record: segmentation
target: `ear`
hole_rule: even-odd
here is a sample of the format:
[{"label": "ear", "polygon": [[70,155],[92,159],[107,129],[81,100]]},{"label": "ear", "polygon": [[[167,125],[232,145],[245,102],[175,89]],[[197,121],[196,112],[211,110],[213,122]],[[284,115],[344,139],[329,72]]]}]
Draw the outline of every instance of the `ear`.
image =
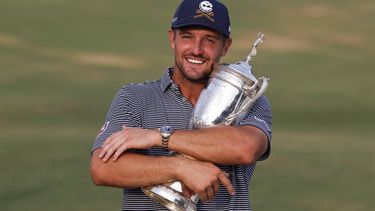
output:
[{"label": "ear", "polygon": [[223,48],[221,56],[225,56],[232,43],[232,39],[229,37],[230,38],[225,39]]},{"label": "ear", "polygon": [[172,49],[175,49],[175,31],[171,29],[168,31],[168,34],[170,46]]}]

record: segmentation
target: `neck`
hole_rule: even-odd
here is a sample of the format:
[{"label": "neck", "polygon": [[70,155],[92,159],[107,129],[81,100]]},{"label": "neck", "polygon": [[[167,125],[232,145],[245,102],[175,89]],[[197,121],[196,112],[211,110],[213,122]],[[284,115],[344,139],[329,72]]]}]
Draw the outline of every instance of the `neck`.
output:
[{"label": "neck", "polygon": [[194,107],[196,103],[200,95],[200,94],[205,87],[207,83],[207,80],[197,82],[186,79],[180,72],[175,70],[172,76],[172,80],[179,86],[181,93],[187,100],[189,100]]}]

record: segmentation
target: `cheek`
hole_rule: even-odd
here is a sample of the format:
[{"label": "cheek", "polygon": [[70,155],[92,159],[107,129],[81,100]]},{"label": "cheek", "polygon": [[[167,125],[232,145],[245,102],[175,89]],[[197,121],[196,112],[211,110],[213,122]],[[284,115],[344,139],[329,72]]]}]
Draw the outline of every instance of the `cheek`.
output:
[{"label": "cheek", "polygon": [[217,62],[218,62],[223,55],[223,52],[218,50],[214,51],[211,55],[212,55],[212,59]]},{"label": "cheek", "polygon": [[185,45],[181,43],[177,43],[179,44],[175,43],[174,48],[176,54],[182,54],[185,50],[186,52],[186,45]]},{"label": "cheek", "polygon": [[205,49],[206,54],[210,56],[213,60],[216,60],[214,61],[221,59],[219,58],[225,55],[225,52],[223,46],[219,45],[220,46],[216,45],[213,45],[209,46],[210,45],[206,46],[206,51]]},{"label": "cheek", "polygon": [[217,53],[218,52],[216,57],[217,57],[219,61],[220,59],[220,58],[226,55],[226,50],[222,47],[219,49],[218,49]]}]

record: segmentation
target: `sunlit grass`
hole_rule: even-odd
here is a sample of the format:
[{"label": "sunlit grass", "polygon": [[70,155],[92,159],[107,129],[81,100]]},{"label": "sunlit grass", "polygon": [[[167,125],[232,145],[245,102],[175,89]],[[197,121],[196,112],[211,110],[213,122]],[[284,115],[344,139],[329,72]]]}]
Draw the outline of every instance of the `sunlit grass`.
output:
[{"label": "sunlit grass", "polygon": [[[95,187],[90,180],[89,167],[91,146],[113,96],[124,83],[156,79],[166,67],[173,64],[173,56],[168,44],[167,33],[177,0],[171,0],[155,3],[148,1],[82,1],[15,0],[0,2],[0,138],[0,203],[2,211],[25,210],[118,210],[121,203],[121,189]],[[232,15],[233,45],[223,62],[234,62],[245,58],[256,35],[260,30],[266,34],[266,41],[260,46],[253,65],[255,75],[270,77],[270,85],[266,94],[271,100],[273,111],[273,136],[272,153],[270,159],[258,164],[252,187],[252,199],[255,210],[344,210],[349,211],[370,210],[375,206],[372,199],[375,171],[372,162],[374,158],[373,127],[375,99],[374,78],[373,74],[375,47],[371,19],[375,11],[373,1],[362,1],[360,5],[351,1],[251,1],[227,1]]]}]

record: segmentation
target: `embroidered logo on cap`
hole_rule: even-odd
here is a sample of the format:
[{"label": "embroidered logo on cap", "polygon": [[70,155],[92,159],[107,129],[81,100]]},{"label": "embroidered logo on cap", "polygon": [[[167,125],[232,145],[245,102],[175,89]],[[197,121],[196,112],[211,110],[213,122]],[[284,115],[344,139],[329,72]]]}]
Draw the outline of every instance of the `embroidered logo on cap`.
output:
[{"label": "embroidered logo on cap", "polygon": [[205,17],[209,19],[210,21],[214,22],[215,20],[213,19],[214,15],[213,10],[213,6],[211,2],[207,1],[202,1],[199,5],[199,9],[196,10],[196,14],[198,15],[194,16],[194,18],[198,18]]},{"label": "embroidered logo on cap", "polygon": [[211,12],[213,9],[213,5],[208,1],[203,1],[199,4],[199,8],[202,12],[207,13]]}]

